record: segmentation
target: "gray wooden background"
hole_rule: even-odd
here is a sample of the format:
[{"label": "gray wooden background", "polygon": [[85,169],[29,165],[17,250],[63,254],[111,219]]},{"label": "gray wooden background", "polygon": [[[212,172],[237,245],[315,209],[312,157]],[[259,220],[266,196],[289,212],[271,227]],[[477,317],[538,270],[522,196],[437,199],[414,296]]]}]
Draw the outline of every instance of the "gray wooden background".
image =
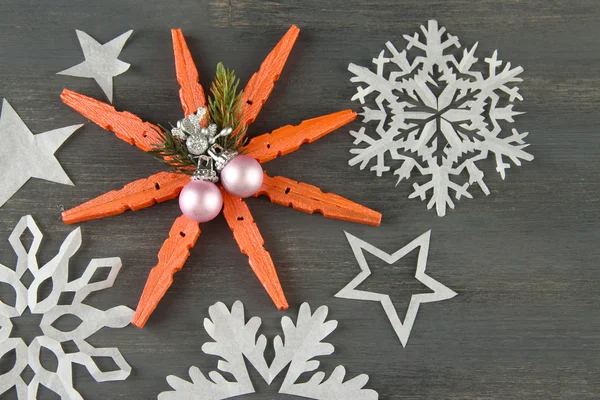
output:
[{"label": "gray wooden background", "polygon": [[[405,44],[401,34],[411,34],[429,19],[436,19],[467,46],[479,41],[479,56],[488,56],[497,48],[502,59],[524,67],[521,112],[515,126],[526,132],[535,161],[510,169],[505,182],[494,172],[492,162],[484,163],[490,197],[473,188],[474,199],[464,199],[442,219],[418,200],[408,200],[411,183],[396,184],[395,176],[381,177],[347,166],[352,140],[347,130],[359,127],[358,122],[265,166],[267,171],[312,183],[383,212],[382,227],[367,227],[306,214],[270,203],[265,197],[247,201],[271,252],[291,306],[289,312],[276,311],[235,244],[222,216],[202,226],[202,234],[186,265],[144,329],[102,330],[90,340],[96,346],[117,346],[134,369],[129,380],[96,384],[83,368],[74,368],[75,385],[86,399],[150,399],[169,388],[164,378],[171,373],[184,377],[192,364],[208,372],[218,361],[201,353],[201,345],[209,339],[202,326],[209,306],[220,300],[230,306],[237,298],[245,303],[247,316],[260,315],[266,336],[278,334],[282,315],[295,316],[301,302],[330,306],[330,317],[339,321],[339,327],[328,339],[337,348],[334,355],[322,358],[322,369],[329,373],[338,364],[346,365],[349,377],[365,372],[382,399],[600,399],[600,226],[598,197],[600,192],[600,45],[600,5],[598,1],[517,0],[451,1],[240,1],[61,1],[3,0],[0,4],[0,96],[8,100],[34,133],[86,121],[61,103],[58,96],[64,87],[104,100],[104,96],[94,81],[54,74],[83,60],[74,30],[82,29],[103,43],[129,29],[135,29],[120,58],[133,66],[114,80],[114,104],[153,122],[168,123],[181,118],[169,28],[182,27],[206,89],[220,60],[246,82],[265,56],[293,22],[301,28],[300,37],[273,94],[250,131],[252,135],[315,116],[359,105],[349,101],[354,92],[347,66],[350,61],[367,66],[390,39],[401,49]],[[60,206],[70,207],[164,168],[152,158],[88,122],[56,154],[76,186],[70,187],[33,179],[0,209],[0,262],[12,266],[16,258],[6,240],[21,215],[32,214],[45,234],[39,261],[49,261],[72,228],[60,221]],[[460,294],[452,300],[422,305],[406,348],[402,348],[379,303],[335,299],[333,295],[356,275],[358,267],[342,231],[346,230],[390,253],[431,228],[432,234],[428,273]],[[151,208],[82,224],[84,244],[71,263],[72,276],[78,276],[91,257],[121,256],[124,265],[113,289],[95,294],[90,302],[104,309],[121,303],[135,308],[151,266],[173,220],[181,213],[175,200]],[[411,294],[424,290],[414,278],[415,257],[411,255],[390,268],[370,257],[374,273],[364,288],[390,293],[402,317]],[[255,375],[256,399],[284,398],[269,387]],[[17,332],[32,336],[37,319],[28,315],[15,322]]]}]

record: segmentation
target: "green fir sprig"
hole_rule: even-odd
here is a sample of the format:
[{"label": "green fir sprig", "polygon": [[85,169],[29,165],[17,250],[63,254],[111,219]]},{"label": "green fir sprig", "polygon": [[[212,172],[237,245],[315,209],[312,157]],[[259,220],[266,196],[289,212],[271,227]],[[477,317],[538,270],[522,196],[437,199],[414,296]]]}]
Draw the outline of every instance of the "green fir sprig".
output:
[{"label": "green fir sprig", "polygon": [[[226,69],[220,61],[217,65],[216,74],[211,86],[206,116],[208,124],[216,124],[219,130],[230,126],[235,134],[217,138],[216,142],[227,150],[238,151],[246,143],[245,136],[247,129],[242,120],[242,91],[238,92],[239,79],[237,79],[233,70]],[[154,147],[150,152],[160,161],[174,168],[176,172],[192,175],[197,166],[197,162],[190,154],[187,148],[185,139],[173,136],[171,130],[159,125],[162,131],[158,132],[162,139],[162,143]]]},{"label": "green fir sprig", "polygon": [[209,124],[214,123],[220,128],[227,127],[231,127],[235,135],[231,135],[217,139],[217,143],[226,149],[232,150],[236,150],[244,144],[242,138],[244,138],[247,128],[242,121],[242,91],[238,92],[239,79],[236,78],[235,71],[226,69],[220,61],[217,65],[216,74],[211,86],[210,92],[212,96],[208,100],[207,116]]},{"label": "green fir sprig", "polygon": [[187,174],[191,175],[197,167],[197,163],[191,156],[184,141],[173,136],[171,129],[159,125],[162,131],[158,132],[162,139],[162,144],[156,146],[148,152],[153,155],[158,160],[174,168],[175,172]]}]

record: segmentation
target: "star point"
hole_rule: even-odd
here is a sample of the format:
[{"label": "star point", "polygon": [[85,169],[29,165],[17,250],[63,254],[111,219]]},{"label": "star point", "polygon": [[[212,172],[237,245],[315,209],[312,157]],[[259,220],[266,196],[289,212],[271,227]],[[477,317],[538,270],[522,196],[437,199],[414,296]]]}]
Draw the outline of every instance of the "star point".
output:
[{"label": "star point", "polygon": [[[452,298],[458,294],[425,273],[431,234],[431,230],[430,229],[391,255],[357,237],[345,231],[344,232],[361,270],[358,275],[336,294],[334,297],[358,300],[376,301],[380,302],[401,343],[405,348],[416,318],[420,304],[445,300]],[[366,251],[391,265],[399,260],[417,248],[419,252],[418,257],[415,278],[433,291],[429,293],[412,294],[403,322],[400,318],[389,295],[361,290],[357,290],[358,285],[365,281],[372,274],[363,251]]]},{"label": "star point", "polygon": [[67,185],[74,185],[54,155],[57,149],[78,129],[83,125],[79,124],[60,128],[34,135],[25,124],[6,99],[3,99],[0,117],[0,136],[5,144],[6,155],[10,153],[10,157],[4,157],[0,159],[0,180],[4,183],[0,192],[0,207],[9,199],[31,178],[37,178]]},{"label": "star point", "polygon": [[64,75],[88,78],[93,78],[101,88],[111,103],[113,98],[113,77],[126,72],[131,65],[118,59],[119,56],[126,42],[133,32],[133,29],[124,33],[104,44],[101,44],[86,33],[79,30],[75,30],[84,55],[85,60],[74,66],[57,73],[59,75]]}]

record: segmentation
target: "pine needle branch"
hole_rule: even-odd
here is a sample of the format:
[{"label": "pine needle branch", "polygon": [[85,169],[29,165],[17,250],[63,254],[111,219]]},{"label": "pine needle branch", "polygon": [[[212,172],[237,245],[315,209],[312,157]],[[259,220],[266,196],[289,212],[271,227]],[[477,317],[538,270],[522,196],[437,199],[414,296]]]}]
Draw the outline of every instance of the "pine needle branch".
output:
[{"label": "pine needle branch", "polygon": [[191,175],[197,167],[197,163],[191,156],[184,141],[173,136],[171,130],[159,125],[162,131],[163,132],[158,132],[162,139],[162,143],[149,151],[156,159],[174,168],[175,172],[187,174]]},{"label": "pine needle branch", "polygon": [[[231,127],[236,134],[217,138],[217,143],[227,150],[239,150],[246,142],[244,138],[247,128],[242,122],[242,109],[241,92],[236,91],[240,82],[236,77],[234,71],[225,68],[222,63],[218,63],[215,77],[211,87],[211,96],[208,100],[207,119],[208,124],[216,124],[219,129]],[[171,130],[159,125],[162,131],[158,133],[162,140],[161,144],[156,146],[149,152],[160,161],[174,168],[176,172],[191,175],[197,167],[197,162],[188,151],[185,140],[173,136]]]},{"label": "pine needle branch", "polygon": [[216,124],[219,128],[230,127],[237,133],[236,135],[223,137],[217,139],[217,143],[224,147],[225,149],[236,150],[245,144],[242,139],[246,132],[247,128],[242,122],[242,103],[241,99],[242,91],[238,92],[239,79],[236,78],[235,71],[226,69],[220,61],[217,65],[216,74],[211,87],[211,96],[208,100],[208,122]]}]

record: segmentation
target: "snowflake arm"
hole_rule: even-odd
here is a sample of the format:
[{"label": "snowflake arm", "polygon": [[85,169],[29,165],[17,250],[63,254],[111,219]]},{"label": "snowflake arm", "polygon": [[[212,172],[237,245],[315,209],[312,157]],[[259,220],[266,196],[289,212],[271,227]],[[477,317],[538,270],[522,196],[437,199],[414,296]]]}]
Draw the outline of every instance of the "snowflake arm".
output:
[{"label": "snowflake arm", "polygon": [[426,197],[427,191],[432,190],[432,195],[426,207],[430,210],[435,205],[438,216],[445,216],[447,205],[453,210],[455,206],[450,196],[450,190],[454,191],[456,199],[463,197],[473,198],[467,190],[470,184],[466,183],[461,186],[452,181],[450,176],[458,173],[446,165],[438,166],[434,159],[429,158],[428,162],[429,166],[423,169],[423,173],[431,176],[431,180],[425,184],[421,185],[417,183],[413,184],[413,191],[408,198],[420,197],[423,201]]},{"label": "snowflake arm", "polygon": [[23,380],[20,375],[28,364],[28,347],[21,338],[9,338],[8,336],[13,328],[9,318],[0,313],[0,359],[13,350],[15,351],[16,362],[11,369],[0,376],[0,395],[13,387],[16,387],[18,399],[27,399],[28,386]]},{"label": "snowflake arm", "polygon": [[352,97],[352,101],[357,100],[364,105],[366,97],[375,92],[379,92],[377,99],[384,99],[391,103],[395,102],[397,97],[393,94],[390,82],[383,77],[374,73],[367,68],[350,63],[348,69],[349,71],[356,75],[350,80],[353,82],[359,82],[368,83],[366,88],[359,86],[357,89],[357,93]]},{"label": "snowflake arm", "polygon": [[480,134],[484,135],[485,140],[477,142],[477,146],[482,155],[487,157],[488,151],[494,153],[496,164],[496,171],[500,173],[502,179],[505,179],[506,169],[510,168],[510,164],[503,162],[503,156],[509,157],[515,165],[520,166],[522,162],[519,160],[532,161],[534,156],[523,150],[530,145],[524,143],[524,139],[528,134],[528,132],[520,133],[514,127],[511,131],[511,135],[505,138],[500,138],[495,134],[486,130],[482,130]]},{"label": "snowflake arm", "polygon": [[204,328],[215,342],[204,343],[202,350],[207,354],[223,358],[218,364],[218,368],[222,371],[232,373],[238,382],[249,382],[249,378],[242,356],[246,357],[263,377],[267,376],[268,367],[264,357],[267,341],[264,335],[256,337],[261,324],[260,318],[254,316],[246,324],[243,305],[239,300],[232,305],[231,313],[223,303],[219,302],[209,308],[210,319],[206,318],[204,322]]},{"label": "snowflake arm", "polygon": [[482,80],[483,76],[481,72],[477,71],[471,71],[471,69],[479,59],[475,57],[475,52],[478,46],[478,42],[476,42],[471,48],[470,50],[466,48],[463,51],[463,55],[460,62],[454,60],[453,64],[458,72],[464,74],[469,75],[473,77],[477,80]]},{"label": "snowflake arm", "polygon": [[389,171],[390,167],[385,164],[385,154],[389,147],[393,146],[394,142],[393,136],[391,134],[379,139],[374,139],[364,133],[366,128],[362,127],[357,131],[351,131],[350,134],[356,138],[354,144],[365,142],[371,145],[364,148],[355,148],[350,150],[350,153],[355,155],[348,162],[349,166],[354,166],[360,164],[360,169],[364,169],[371,161],[374,157],[376,160],[376,164],[371,169],[371,171],[375,171],[378,176],[382,176],[383,173]]},{"label": "snowflake arm", "polygon": [[[68,277],[68,261],[78,250],[82,243],[81,229],[77,228],[69,234],[62,244],[57,255],[46,264],[38,269],[37,262],[29,267],[30,271],[34,274],[34,278],[27,291],[27,303],[32,313],[43,314],[48,312],[55,307],[61,294],[66,289]],[[38,290],[41,284],[48,279],[52,279],[52,289],[49,295],[39,302],[38,297]]]},{"label": "snowflake arm", "polygon": [[485,62],[489,64],[489,74],[488,78],[484,80],[481,89],[481,96],[486,95],[496,90],[499,90],[509,95],[509,101],[513,103],[516,99],[522,101],[523,99],[519,92],[519,88],[516,86],[512,87],[506,86],[510,83],[518,83],[523,81],[519,76],[523,71],[523,68],[519,66],[511,69],[511,62],[506,63],[503,70],[498,75],[496,69],[502,65],[503,61],[498,59],[496,50],[491,58],[485,58]]},{"label": "snowflake arm", "polygon": [[390,81],[397,81],[401,77],[408,75],[415,69],[416,65],[411,65],[407,57],[407,51],[398,52],[395,46],[389,41],[385,44],[390,53],[391,53],[392,57],[389,57],[389,61],[395,64],[401,71],[394,71],[390,73]]},{"label": "snowflake arm", "polygon": [[286,377],[282,386],[283,390],[297,380],[302,373],[313,371],[319,367],[319,361],[311,359],[319,356],[331,354],[334,350],[332,344],[320,342],[331,333],[337,326],[337,321],[325,321],[328,311],[326,306],[319,307],[313,315],[308,304],[304,302],[300,308],[296,326],[289,317],[283,317],[281,323],[284,334],[285,343],[279,335],[274,338],[275,357],[270,369],[270,381],[286,366],[290,364]]},{"label": "snowflake arm", "polygon": [[167,383],[175,390],[160,393],[157,400],[193,400],[198,399],[201,393],[203,400],[220,400],[244,394],[253,393],[254,388],[246,388],[233,382],[226,381],[222,375],[212,370],[209,374],[210,379],[206,378],[199,368],[193,366],[189,368],[190,382],[173,375],[167,376]]},{"label": "snowflake arm", "polygon": [[159,400],[194,399],[200,394],[208,399],[223,399],[255,392],[245,365],[244,356],[257,367],[258,372],[266,376],[268,369],[264,356],[264,352],[266,345],[266,339],[262,334],[257,340],[256,336],[261,323],[260,317],[251,318],[246,324],[242,302],[236,301],[230,312],[224,304],[219,302],[209,308],[210,317],[204,320],[204,328],[215,342],[205,343],[202,347],[203,352],[222,358],[218,363],[218,370],[232,374],[235,380],[229,382],[219,371],[210,371],[208,380],[196,366],[189,369],[191,383],[174,376],[169,376],[167,379],[174,391],[159,394]]},{"label": "snowflake arm", "polygon": [[342,399],[346,398],[369,399],[377,399],[377,392],[362,389],[369,379],[366,375],[361,375],[344,383],[345,369],[342,365],[335,368],[329,379],[324,380],[325,374],[319,370],[305,383],[295,383],[302,373],[315,371],[319,366],[319,361],[313,358],[333,353],[334,348],[331,344],[322,342],[337,326],[337,320],[325,321],[328,311],[326,306],[319,307],[312,315],[308,303],[301,304],[296,326],[289,317],[282,317],[282,328],[284,333],[285,343],[279,335],[274,338],[275,357],[271,366],[269,384],[288,363],[289,368],[281,387],[279,393],[301,396],[316,399]]},{"label": "snowflake arm", "polygon": [[288,394],[322,400],[354,399],[369,400],[374,400],[378,399],[378,394],[373,390],[364,388],[368,381],[368,376],[364,374],[359,375],[352,379],[344,381],[346,370],[342,365],[336,367],[328,379],[325,381],[325,373],[320,371],[316,373],[305,383],[292,383],[284,389],[280,389],[280,393]]},{"label": "snowflake arm", "polygon": [[393,159],[403,160],[401,167],[395,170],[393,174],[398,176],[398,180],[396,184],[397,186],[402,180],[410,178],[412,172],[416,167],[423,174],[423,168],[412,158],[400,155],[396,153],[396,157]]},{"label": "snowflake arm", "polygon": [[[0,281],[12,286],[15,291],[16,299],[14,307],[4,303],[0,296],[0,316],[6,317],[8,322],[4,324],[6,330],[0,332],[5,332],[7,339],[12,325],[9,318],[15,317],[20,315],[24,312],[28,305],[28,290],[20,280],[26,270],[31,268],[37,271],[38,267],[36,255],[42,240],[42,234],[38,227],[31,216],[25,216],[19,220],[9,237],[9,242],[17,256],[17,264],[14,270],[4,265],[0,264]],[[21,237],[26,230],[29,230],[33,237],[32,245],[27,250],[21,241]],[[0,335],[0,342],[2,339],[2,335]]]}]

